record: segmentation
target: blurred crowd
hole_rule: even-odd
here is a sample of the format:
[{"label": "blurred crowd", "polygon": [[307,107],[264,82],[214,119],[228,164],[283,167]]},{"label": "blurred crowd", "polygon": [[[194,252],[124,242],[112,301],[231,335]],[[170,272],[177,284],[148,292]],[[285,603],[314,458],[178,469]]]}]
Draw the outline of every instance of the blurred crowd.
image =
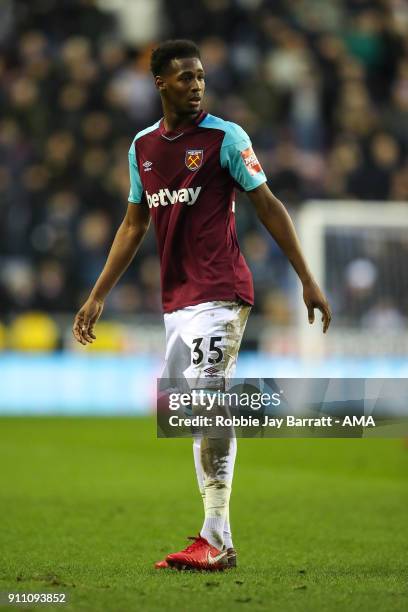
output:
[{"label": "blurred crowd", "polygon": [[[200,44],[207,77],[206,110],[241,124],[250,135],[273,190],[294,214],[305,199],[408,200],[408,6],[405,0],[206,0],[155,0],[161,20],[150,42],[137,45],[124,41],[116,14],[109,10],[109,3],[90,0],[19,0],[2,4],[0,34],[0,312],[3,318],[28,309],[72,313],[82,302],[101,269],[115,231],[125,212],[129,187],[127,152],[135,133],[161,117],[160,102],[148,69],[152,44],[167,37],[190,37]],[[248,202],[241,195],[236,219],[242,248],[254,275],[258,312],[282,326],[291,321],[294,309],[293,288],[295,280],[284,257],[258,224]],[[107,302],[107,311],[118,316],[144,312],[157,314],[161,309],[159,272],[154,236],[150,230],[136,261]]]}]

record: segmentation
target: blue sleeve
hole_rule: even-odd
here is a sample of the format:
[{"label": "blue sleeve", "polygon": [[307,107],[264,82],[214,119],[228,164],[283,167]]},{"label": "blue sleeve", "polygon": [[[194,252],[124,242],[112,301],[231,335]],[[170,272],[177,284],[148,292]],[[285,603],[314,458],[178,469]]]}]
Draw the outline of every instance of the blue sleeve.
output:
[{"label": "blue sleeve", "polygon": [[129,162],[130,189],[129,194],[128,201],[136,204],[141,202],[142,198],[143,188],[137,164],[136,155],[135,144],[135,140],[130,147],[128,156]]},{"label": "blue sleeve", "polygon": [[227,127],[221,148],[220,156],[221,166],[228,169],[230,174],[245,192],[256,188],[267,180],[260,164],[252,148],[252,145],[249,137],[241,127],[231,122],[227,122]]}]

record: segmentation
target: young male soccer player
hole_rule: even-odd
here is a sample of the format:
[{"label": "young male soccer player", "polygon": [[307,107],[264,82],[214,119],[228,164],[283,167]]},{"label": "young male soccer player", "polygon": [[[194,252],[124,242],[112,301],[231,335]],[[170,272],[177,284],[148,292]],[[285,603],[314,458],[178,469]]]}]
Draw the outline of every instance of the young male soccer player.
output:
[{"label": "young male soccer player", "polygon": [[[151,67],[163,108],[163,119],[137,134],[129,150],[130,188],[128,210],[115,238],[105,266],[88,299],[76,316],[73,329],[74,336],[82,345],[95,340],[94,327],[102,312],[105,298],[133,259],[152,219],[154,224],[160,257],[163,308],[167,340],[165,378],[194,380],[199,388],[213,388],[214,378],[222,383],[232,375],[245,326],[254,299],[251,275],[238,246],[234,217],[234,191],[236,186],[246,192],[260,220],[288,257],[303,284],[303,295],[310,323],[314,322],[314,307],[322,312],[323,332],[327,331],[331,316],[328,304],[306,265],[291,219],[281,202],[273,196],[266,184],[266,178],[244,130],[237,125],[206,113],[201,107],[205,86],[205,77],[198,47],[192,41],[174,40],[162,43],[152,52]],[[197,437],[193,442],[194,458],[199,487],[204,501],[205,520],[200,533],[186,549],[169,555],[155,566],[215,570],[234,566],[236,562],[229,522],[229,502],[236,451],[236,438]]]}]

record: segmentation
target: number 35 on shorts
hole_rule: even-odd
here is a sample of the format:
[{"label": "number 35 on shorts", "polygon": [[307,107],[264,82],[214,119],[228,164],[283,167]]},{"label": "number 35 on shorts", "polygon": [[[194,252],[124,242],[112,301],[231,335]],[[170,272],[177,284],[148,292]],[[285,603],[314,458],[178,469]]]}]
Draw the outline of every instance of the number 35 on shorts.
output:
[{"label": "number 35 on shorts", "polygon": [[222,345],[222,336],[213,336],[209,338],[199,337],[192,339],[192,364],[196,366],[205,364],[216,365],[223,361],[224,355]]}]

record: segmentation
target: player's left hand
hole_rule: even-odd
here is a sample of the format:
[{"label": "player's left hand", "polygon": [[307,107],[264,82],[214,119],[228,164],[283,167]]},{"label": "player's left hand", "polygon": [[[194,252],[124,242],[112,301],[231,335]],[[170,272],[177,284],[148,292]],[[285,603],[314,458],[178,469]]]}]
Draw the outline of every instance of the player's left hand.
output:
[{"label": "player's left hand", "polygon": [[322,314],[323,329],[323,333],[326,333],[330,324],[331,318],[331,311],[328,303],[322,292],[316,282],[311,280],[303,284],[303,298],[308,311],[309,324],[313,324],[315,319],[314,309],[316,308],[320,310]]}]

